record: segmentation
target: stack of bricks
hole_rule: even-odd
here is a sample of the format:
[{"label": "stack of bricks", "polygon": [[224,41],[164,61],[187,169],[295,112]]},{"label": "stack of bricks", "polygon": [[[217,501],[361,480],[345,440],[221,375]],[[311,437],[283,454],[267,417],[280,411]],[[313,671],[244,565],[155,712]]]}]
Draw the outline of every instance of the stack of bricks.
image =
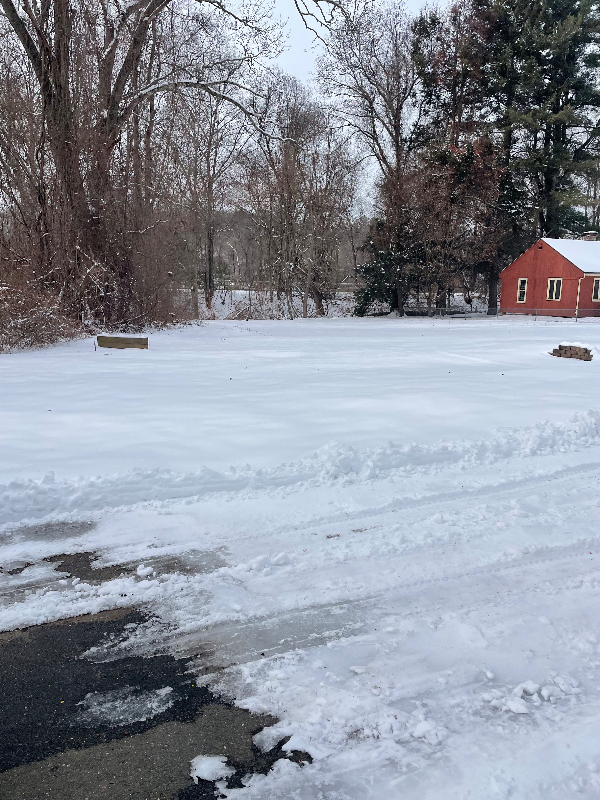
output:
[{"label": "stack of bricks", "polygon": [[551,355],[566,358],[572,358],[587,361],[591,361],[593,357],[590,349],[582,346],[568,345],[560,345],[551,351]]}]

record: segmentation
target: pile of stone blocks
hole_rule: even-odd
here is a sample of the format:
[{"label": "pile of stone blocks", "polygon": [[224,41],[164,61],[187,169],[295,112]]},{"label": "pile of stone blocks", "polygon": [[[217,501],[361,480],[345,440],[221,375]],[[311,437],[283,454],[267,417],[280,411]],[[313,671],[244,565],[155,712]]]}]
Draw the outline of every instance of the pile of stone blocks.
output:
[{"label": "pile of stone blocks", "polygon": [[587,361],[591,361],[593,357],[592,355],[591,348],[581,345],[572,345],[562,344],[551,351],[551,355],[564,358],[572,358]]}]

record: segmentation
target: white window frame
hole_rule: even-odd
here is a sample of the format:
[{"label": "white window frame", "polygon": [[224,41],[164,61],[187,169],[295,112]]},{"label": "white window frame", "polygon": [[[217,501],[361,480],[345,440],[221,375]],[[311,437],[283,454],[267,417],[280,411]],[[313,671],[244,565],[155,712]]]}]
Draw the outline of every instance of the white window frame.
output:
[{"label": "white window frame", "polygon": [[[525,303],[527,294],[528,282],[528,278],[518,278],[517,297],[517,303]],[[523,292],[523,299],[520,299],[521,292]],[[525,283],[522,289],[522,283]]]},{"label": "white window frame", "polygon": [[[554,277],[548,278],[547,299],[549,301],[560,301],[562,294],[562,287],[563,279],[560,277]],[[558,297],[557,294],[557,283],[558,285]],[[552,285],[552,292],[551,289],[551,283]]]},{"label": "white window frame", "polygon": [[594,278],[592,297],[592,302],[600,302],[600,278]]}]

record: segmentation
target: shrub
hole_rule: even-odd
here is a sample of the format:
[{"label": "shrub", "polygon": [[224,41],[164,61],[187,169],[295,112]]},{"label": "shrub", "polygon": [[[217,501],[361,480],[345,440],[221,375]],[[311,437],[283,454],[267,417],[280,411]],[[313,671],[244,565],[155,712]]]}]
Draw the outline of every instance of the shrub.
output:
[{"label": "shrub", "polygon": [[24,348],[39,347],[78,337],[85,334],[85,327],[67,316],[61,310],[60,305],[56,298],[31,287],[20,289],[5,285],[0,285],[0,353],[5,353]]}]

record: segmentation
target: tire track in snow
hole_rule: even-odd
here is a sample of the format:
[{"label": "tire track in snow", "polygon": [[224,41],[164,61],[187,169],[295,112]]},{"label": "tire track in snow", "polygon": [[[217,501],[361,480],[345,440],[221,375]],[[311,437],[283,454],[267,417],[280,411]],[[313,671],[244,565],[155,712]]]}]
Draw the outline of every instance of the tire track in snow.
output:
[{"label": "tire track in snow", "polygon": [[[368,507],[352,512],[345,511],[327,516],[320,516],[297,524],[277,526],[270,529],[270,533],[275,534],[304,530],[308,525],[315,527],[334,525],[344,522],[360,522],[365,519],[399,511],[424,509],[443,504],[443,510],[447,510],[447,503],[470,500],[478,500],[508,494],[514,497],[516,492],[524,494],[529,490],[548,482],[566,480],[576,475],[595,472],[600,472],[600,462],[590,462],[585,464],[566,467],[528,477],[507,480],[492,484],[482,484],[473,489],[467,488],[418,497],[396,498],[380,506]],[[236,541],[241,538],[256,539],[256,534],[235,535]]]},{"label": "tire track in snow", "polygon": [[[508,481],[494,485],[437,494],[431,496],[395,502],[396,508],[366,509],[366,515],[371,521],[378,516],[384,517],[397,510],[424,509],[432,510],[441,504],[446,513],[453,512],[448,503],[463,504],[465,497],[499,497],[507,493],[513,499],[520,494],[526,494],[537,485],[550,482],[555,486],[562,481],[568,481],[575,475],[591,474],[600,467],[599,463],[590,463],[538,475],[526,480]],[[463,579],[480,576],[486,573],[515,570],[524,561],[530,563],[537,559],[541,563],[561,557],[561,553],[566,555],[569,549],[576,550],[598,544],[594,540],[583,539],[566,546],[547,545],[533,550],[528,554],[508,563],[504,560],[468,569],[449,575],[439,575],[431,579],[420,579],[403,585],[402,592],[416,591],[421,585],[425,588],[444,581],[459,582]],[[469,562],[469,554],[465,558],[464,550],[472,550],[474,539],[460,542],[458,550],[454,549],[455,543],[446,541],[437,544],[430,541],[405,544],[393,557],[405,573],[414,558],[418,563],[426,550],[426,562],[429,572],[432,565],[440,564],[451,555],[453,562]],[[280,613],[302,614],[316,608],[335,609],[349,603],[369,601],[384,597],[388,590],[359,596],[347,595],[334,602],[318,605],[310,604],[299,609],[284,610]],[[333,524],[355,520],[362,521],[365,516],[357,513],[350,516],[343,514],[326,518],[322,523],[322,533]],[[251,533],[242,535],[234,531],[230,537],[221,537],[221,545],[230,541],[255,539],[256,535]],[[381,535],[390,536],[389,523],[385,527],[372,533],[369,540],[375,544]],[[493,538],[498,532],[483,529],[480,539]],[[369,556],[372,571],[383,559]],[[334,554],[328,553],[324,562],[321,555],[321,565],[328,567]],[[320,638],[323,634],[322,625],[317,625],[315,632]],[[356,563],[363,558],[360,553],[349,560]],[[419,520],[403,520],[406,525],[415,525]],[[297,530],[299,526],[284,526],[288,530]],[[338,566],[344,570],[349,563],[345,561]],[[397,529],[399,523],[394,520],[392,528]],[[456,532],[456,536],[459,541],[463,532]],[[275,533],[270,530],[267,535],[269,539]],[[131,603],[137,602],[133,597]]]},{"label": "tire track in snow", "polygon": [[[257,616],[248,616],[242,621],[223,622],[207,627],[200,625],[193,631],[188,624],[183,630],[173,629],[173,621],[151,625],[125,642],[109,645],[93,656],[100,660],[123,656],[123,652],[148,655],[165,650],[179,657],[187,658],[201,653],[202,666],[197,669],[205,673],[299,649],[317,647],[329,641],[359,634],[370,629],[369,615],[397,614],[405,620],[442,610],[444,614],[498,605],[494,595],[502,594],[502,606],[522,604],[527,595],[547,592],[551,582],[553,594],[579,589],[570,585],[573,573],[600,588],[600,563],[592,564],[586,559],[590,540],[580,540],[567,546],[545,547],[509,562],[496,562],[411,581],[391,592],[388,588],[357,597],[345,597],[329,603],[317,603]],[[582,562],[576,569],[564,570],[568,563]],[[470,598],[467,605],[456,600],[461,595]],[[442,562],[433,551],[431,560]]]},{"label": "tire track in snow", "polygon": [[[322,528],[324,533],[326,528],[348,524],[360,524],[364,521],[386,516],[402,511],[429,509],[434,513],[440,505],[442,511],[450,513],[447,503],[460,503],[470,500],[485,501],[485,499],[509,495],[511,499],[522,495],[526,496],[531,490],[546,483],[556,483],[569,480],[576,475],[590,474],[590,478],[597,477],[591,473],[600,472],[600,462],[590,462],[585,464],[562,468],[543,473],[527,478],[512,479],[492,484],[482,484],[474,489],[463,489],[437,493],[420,497],[396,498],[380,506],[367,507],[354,511],[344,511],[330,515],[308,518],[296,523],[270,526],[268,530],[268,537],[304,531],[309,527],[316,530]],[[219,533],[219,542],[256,541],[257,537],[255,530],[244,532],[236,530],[228,536],[226,530]],[[349,531],[358,535],[368,531],[382,531],[387,527],[397,528],[401,523],[394,518],[390,518],[390,524],[381,523],[381,527],[372,524],[360,531]]]}]

